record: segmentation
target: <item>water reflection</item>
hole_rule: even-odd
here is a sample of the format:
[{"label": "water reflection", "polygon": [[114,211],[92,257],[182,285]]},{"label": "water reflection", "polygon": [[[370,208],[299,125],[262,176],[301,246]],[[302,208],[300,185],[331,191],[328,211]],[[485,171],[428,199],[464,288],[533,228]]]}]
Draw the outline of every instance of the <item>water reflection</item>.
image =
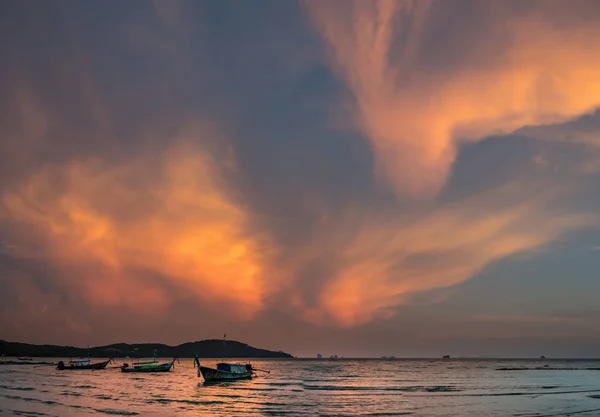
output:
[{"label": "water reflection", "polygon": [[[567,410],[572,413],[600,409],[600,381],[595,370],[600,364],[589,362],[556,362],[544,370],[535,369],[535,362],[501,361],[368,360],[310,361],[296,360],[252,361],[254,367],[271,370],[271,374],[262,374],[253,379],[228,382],[205,383],[197,374],[191,359],[184,359],[170,373],[148,374],[123,374],[116,366],[100,371],[56,371],[54,367],[0,366],[0,414],[17,415],[25,413],[66,416],[75,415],[172,415],[193,413],[203,415],[356,415],[360,414],[415,415],[474,415],[483,416],[537,413],[556,414]],[[217,360],[202,360],[208,366],[216,366]]]}]

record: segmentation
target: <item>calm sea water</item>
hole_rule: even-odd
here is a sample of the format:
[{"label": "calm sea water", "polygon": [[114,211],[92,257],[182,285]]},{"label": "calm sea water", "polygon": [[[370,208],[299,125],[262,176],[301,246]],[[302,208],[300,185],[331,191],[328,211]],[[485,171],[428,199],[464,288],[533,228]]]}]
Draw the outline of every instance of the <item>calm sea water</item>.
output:
[{"label": "calm sea water", "polygon": [[[191,360],[181,360],[170,373],[154,374],[125,374],[114,368],[98,371],[57,371],[52,366],[41,367],[10,365],[0,366],[0,414],[33,416],[130,415],[329,415],[333,416],[378,415],[452,416],[600,416],[600,361],[418,360],[341,360],[337,361],[319,360],[253,360],[254,367],[268,369],[272,372],[252,380],[216,385],[205,385],[197,376]],[[214,365],[215,361],[203,359],[202,364]]]}]

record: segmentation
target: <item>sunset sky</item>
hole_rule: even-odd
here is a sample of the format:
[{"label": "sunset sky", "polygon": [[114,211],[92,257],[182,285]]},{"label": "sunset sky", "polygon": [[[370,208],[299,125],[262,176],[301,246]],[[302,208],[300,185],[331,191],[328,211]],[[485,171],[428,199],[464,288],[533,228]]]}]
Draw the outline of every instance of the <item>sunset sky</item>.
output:
[{"label": "sunset sky", "polygon": [[76,1],[44,2],[8,0],[0,6],[0,338],[15,341],[85,346],[124,342],[179,343],[222,336],[299,356],[336,355],[349,356],[600,356],[600,1],[591,0],[245,1]]}]

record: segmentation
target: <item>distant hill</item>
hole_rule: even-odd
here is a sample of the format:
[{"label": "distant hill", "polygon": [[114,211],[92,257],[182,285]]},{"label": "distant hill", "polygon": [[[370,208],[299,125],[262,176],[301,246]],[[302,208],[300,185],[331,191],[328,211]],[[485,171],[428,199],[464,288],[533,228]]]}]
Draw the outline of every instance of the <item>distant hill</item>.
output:
[{"label": "distant hill", "polygon": [[36,357],[89,357],[105,358],[136,357],[153,357],[155,350],[158,357],[168,357],[191,358],[196,354],[202,358],[219,358],[223,357],[236,358],[294,358],[290,354],[280,351],[273,351],[252,347],[247,344],[235,341],[226,341],[224,347],[223,340],[212,339],[186,343],[176,346],[170,346],[163,344],[148,343],[140,344],[128,344],[122,343],[96,347],[88,349],[69,346],[38,345],[0,340],[0,354],[7,356]]}]

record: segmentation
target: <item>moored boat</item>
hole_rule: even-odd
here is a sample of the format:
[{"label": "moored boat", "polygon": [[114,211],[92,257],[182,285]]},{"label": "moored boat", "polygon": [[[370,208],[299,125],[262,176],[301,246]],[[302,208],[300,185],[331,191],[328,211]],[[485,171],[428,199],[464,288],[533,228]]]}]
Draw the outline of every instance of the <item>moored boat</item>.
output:
[{"label": "moored boat", "polygon": [[202,376],[206,382],[220,382],[250,379],[255,375],[251,364],[240,364],[218,363],[216,369],[203,366],[202,367],[198,360],[198,377]]},{"label": "moored boat", "polygon": [[139,362],[133,362],[131,367],[126,363],[122,364],[121,371],[124,372],[169,372],[174,365],[174,363],[177,358],[174,358],[171,362],[159,363],[156,359],[149,361]]},{"label": "moored boat", "polygon": [[103,362],[91,363],[91,359],[79,359],[71,360],[66,363],[62,361],[58,362],[56,369],[61,370],[94,370],[105,369],[106,367],[113,359],[112,358]]},{"label": "moored boat", "polygon": [[[217,364],[216,369],[207,367],[201,365],[199,360],[198,355],[194,355],[194,366],[197,367],[197,377],[203,376],[205,383],[231,381],[252,379],[252,377],[256,375],[254,371],[258,371],[270,373],[271,372],[254,368],[253,368],[251,364],[229,363],[222,362]],[[225,351],[226,338],[226,334],[224,334],[223,345],[223,351]]]}]

